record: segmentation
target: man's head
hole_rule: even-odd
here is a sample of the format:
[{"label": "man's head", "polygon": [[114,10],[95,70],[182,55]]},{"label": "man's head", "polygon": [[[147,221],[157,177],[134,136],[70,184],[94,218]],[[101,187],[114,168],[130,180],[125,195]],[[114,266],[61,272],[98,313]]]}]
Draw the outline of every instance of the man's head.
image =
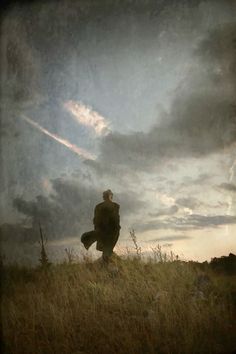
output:
[{"label": "man's head", "polygon": [[105,201],[108,200],[112,201],[113,197],[113,194],[111,190],[109,189],[103,192],[103,198]]}]

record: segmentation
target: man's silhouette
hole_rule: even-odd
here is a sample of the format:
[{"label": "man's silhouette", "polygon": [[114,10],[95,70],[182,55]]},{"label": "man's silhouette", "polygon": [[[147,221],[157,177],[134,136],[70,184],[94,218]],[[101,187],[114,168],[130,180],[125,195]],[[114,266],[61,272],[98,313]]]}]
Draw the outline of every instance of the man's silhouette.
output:
[{"label": "man's silhouette", "polygon": [[111,190],[103,191],[103,197],[104,201],[96,206],[94,212],[93,225],[94,223],[94,230],[89,232],[84,233],[81,237],[81,241],[84,245],[87,250],[93,243],[97,241],[96,249],[103,252],[103,260],[107,262],[112,253],[115,246],[117,242],[119,235],[120,227],[119,204],[112,201],[113,197],[113,194]]}]

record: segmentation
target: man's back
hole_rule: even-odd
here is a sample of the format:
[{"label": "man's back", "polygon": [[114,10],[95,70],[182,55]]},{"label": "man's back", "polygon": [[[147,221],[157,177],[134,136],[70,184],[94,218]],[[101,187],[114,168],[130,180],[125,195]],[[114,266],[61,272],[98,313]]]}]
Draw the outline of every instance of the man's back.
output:
[{"label": "man's back", "polygon": [[108,200],[103,201],[105,202],[100,203],[95,207],[93,223],[96,230],[98,229],[99,230],[109,232],[115,232],[119,230],[120,228],[120,223],[119,210],[120,206],[116,203]]}]

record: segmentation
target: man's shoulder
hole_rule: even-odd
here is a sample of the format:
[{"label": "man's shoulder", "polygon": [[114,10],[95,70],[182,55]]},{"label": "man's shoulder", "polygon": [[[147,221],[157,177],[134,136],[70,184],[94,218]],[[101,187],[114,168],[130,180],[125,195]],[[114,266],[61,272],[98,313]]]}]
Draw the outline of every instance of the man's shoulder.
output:
[{"label": "man's shoulder", "polygon": [[117,203],[113,202],[114,207],[118,209],[120,208],[120,205]]},{"label": "man's shoulder", "polygon": [[94,207],[97,209],[99,209],[103,207],[104,206],[104,202],[102,202],[98,204]]},{"label": "man's shoulder", "polygon": [[117,209],[121,208],[120,207],[120,206],[119,204],[114,202],[107,204],[107,202],[102,202],[98,204],[97,204],[95,208],[97,209],[101,209],[105,207],[106,209],[107,207],[107,206]]}]

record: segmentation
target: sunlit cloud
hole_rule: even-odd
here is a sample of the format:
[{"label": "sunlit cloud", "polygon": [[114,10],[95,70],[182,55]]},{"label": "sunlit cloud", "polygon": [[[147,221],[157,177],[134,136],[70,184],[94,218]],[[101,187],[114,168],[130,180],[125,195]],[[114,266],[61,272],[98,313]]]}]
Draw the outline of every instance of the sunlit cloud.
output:
[{"label": "sunlit cloud", "polygon": [[93,128],[97,135],[105,135],[109,133],[110,131],[109,126],[109,122],[102,116],[95,111],[81,103],[78,103],[74,101],[70,100],[64,103],[64,107],[69,111],[74,119],[79,123],[91,128]]},{"label": "sunlit cloud", "polygon": [[[234,179],[234,175],[236,164],[236,159],[234,159],[231,166],[230,165],[229,172],[229,183],[224,185],[227,186],[229,191],[229,186],[231,186],[231,193],[232,191],[232,183]],[[231,215],[232,210],[233,200],[232,194],[228,196],[228,202],[227,215]],[[226,225],[226,234],[229,235],[229,227],[230,226]]]},{"label": "sunlit cloud", "polygon": [[75,153],[81,157],[85,159],[94,160],[96,157],[92,154],[86,150],[81,148],[65,139],[64,139],[57,135],[50,132],[46,129],[41,126],[36,122],[32,120],[24,115],[21,115],[22,119],[29,123],[29,124],[33,126],[40,131],[66,147],[70,150]]},{"label": "sunlit cloud", "polygon": [[192,215],[193,214],[193,210],[191,208],[185,207],[184,206],[183,211],[186,215]]},{"label": "sunlit cloud", "polygon": [[173,197],[169,196],[166,194],[158,192],[156,192],[156,199],[160,200],[160,202],[166,206],[172,207],[171,206],[175,205],[175,199]]},{"label": "sunlit cloud", "polygon": [[41,184],[44,191],[48,193],[48,194],[52,192],[52,185],[49,179],[45,177],[42,177],[41,180]]}]

